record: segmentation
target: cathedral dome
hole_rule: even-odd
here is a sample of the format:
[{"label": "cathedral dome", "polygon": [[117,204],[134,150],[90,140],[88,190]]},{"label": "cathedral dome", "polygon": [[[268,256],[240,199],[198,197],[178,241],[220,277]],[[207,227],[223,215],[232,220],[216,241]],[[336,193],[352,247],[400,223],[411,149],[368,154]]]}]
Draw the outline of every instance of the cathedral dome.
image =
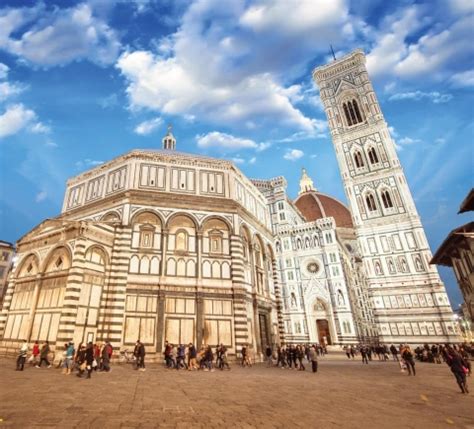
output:
[{"label": "cathedral dome", "polygon": [[334,198],[313,190],[312,191],[301,193],[294,202],[296,206],[300,211],[307,221],[312,221],[326,217],[334,217],[337,227],[346,228],[354,228],[350,211],[343,203]]}]

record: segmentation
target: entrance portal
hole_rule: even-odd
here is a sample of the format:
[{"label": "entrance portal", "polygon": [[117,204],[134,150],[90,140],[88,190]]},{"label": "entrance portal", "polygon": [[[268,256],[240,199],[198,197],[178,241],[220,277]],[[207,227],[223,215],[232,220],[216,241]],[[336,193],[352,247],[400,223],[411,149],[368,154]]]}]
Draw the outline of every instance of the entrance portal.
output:
[{"label": "entrance portal", "polygon": [[264,351],[269,343],[269,335],[267,323],[267,318],[265,314],[259,313],[259,318],[260,338],[260,342],[262,351]]},{"label": "entrance portal", "polygon": [[330,345],[332,344],[330,332],[329,328],[329,324],[327,319],[318,319],[316,322],[318,334],[319,344],[324,345]]}]

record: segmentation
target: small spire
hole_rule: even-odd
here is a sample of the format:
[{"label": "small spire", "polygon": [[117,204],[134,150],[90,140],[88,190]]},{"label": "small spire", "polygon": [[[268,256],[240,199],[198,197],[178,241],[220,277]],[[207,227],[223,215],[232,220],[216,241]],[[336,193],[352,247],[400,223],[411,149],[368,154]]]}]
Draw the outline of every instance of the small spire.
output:
[{"label": "small spire", "polygon": [[336,60],[336,57],[333,49],[332,44],[330,44],[331,52],[334,60]]},{"label": "small spire", "polygon": [[162,140],[162,145],[163,149],[168,150],[175,150],[176,148],[176,140],[172,133],[172,125],[168,123],[167,129],[167,133],[163,139]]},{"label": "small spire", "polygon": [[302,193],[313,191],[317,191],[317,190],[314,186],[312,179],[309,177],[305,168],[302,168],[302,175],[300,181],[300,189],[299,194],[304,194]]}]

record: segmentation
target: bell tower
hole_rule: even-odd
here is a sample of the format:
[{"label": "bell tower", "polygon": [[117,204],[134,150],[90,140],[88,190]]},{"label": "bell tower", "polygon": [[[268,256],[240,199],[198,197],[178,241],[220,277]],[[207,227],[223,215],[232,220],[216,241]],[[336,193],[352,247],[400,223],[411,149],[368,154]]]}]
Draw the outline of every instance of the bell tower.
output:
[{"label": "bell tower", "polygon": [[358,50],[313,70],[313,78],[319,87],[321,99],[325,110],[347,198],[349,202],[369,284],[369,289],[381,342],[389,343],[418,343],[449,342],[458,340],[453,320],[452,310],[443,284],[435,267],[429,264],[432,255],[406,179],[365,65],[366,59],[363,51]]}]

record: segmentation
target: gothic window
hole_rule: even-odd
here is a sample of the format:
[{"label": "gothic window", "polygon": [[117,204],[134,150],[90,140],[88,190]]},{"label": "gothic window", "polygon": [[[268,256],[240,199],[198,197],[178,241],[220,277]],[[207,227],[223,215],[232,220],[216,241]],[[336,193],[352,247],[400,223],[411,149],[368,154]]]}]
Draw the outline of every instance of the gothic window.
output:
[{"label": "gothic window", "polygon": [[175,247],[177,251],[187,251],[188,249],[188,235],[186,231],[182,230],[176,233],[176,247]]},{"label": "gothic window", "polygon": [[310,239],[307,237],[305,240],[305,246],[306,248],[310,248],[311,246]]},{"label": "gothic window", "polygon": [[145,248],[149,248],[153,247],[153,240],[155,229],[152,225],[145,225],[140,228],[140,247]]},{"label": "gothic window", "polygon": [[368,154],[369,158],[371,164],[377,164],[379,161],[376,151],[374,147],[372,147],[368,150]]},{"label": "gothic window", "polygon": [[369,210],[370,211],[376,211],[377,209],[377,208],[373,194],[368,194],[366,197],[366,203]]},{"label": "gothic window", "polygon": [[352,122],[347,105],[345,104],[347,103],[343,103],[343,108],[346,119],[349,126],[353,125],[352,124]]},{"label": "gothic window", "polygon": [[389,260],[388,263],[388,265],[390,273],[395,273],[395,266],[392,260]]},{"label": "gothic window", "polygon": [[297,249],[302,249],[302,243],[300,238],[298,238],[297,241]]},{"label": "gothic window", "polygon": [[350,100],[347,104],[350,115],[352,122],[354,125],[357,124],[357,120],[356,118],[355,111],[354,109],[351,101]]},{"label": "gothic window", "polygon": [[357,123],[361,123],[362,122],[362,118],[358,105],[357,101],[354,98],[352,101],[355,113],[357,119]]},{"label": "gothic window", "polygon": [[381,196],[383,204],[386,209],[391,208],[393,208],[393,205],[391,197],[389,191],[385,190],[386,191],[382,191]]},{"label": "gothic window", "polygon": [[361,154],[360,151],[356,151],[354,154],[354,159],[356,167],[359,168],[364,167],[364,162]]}]

